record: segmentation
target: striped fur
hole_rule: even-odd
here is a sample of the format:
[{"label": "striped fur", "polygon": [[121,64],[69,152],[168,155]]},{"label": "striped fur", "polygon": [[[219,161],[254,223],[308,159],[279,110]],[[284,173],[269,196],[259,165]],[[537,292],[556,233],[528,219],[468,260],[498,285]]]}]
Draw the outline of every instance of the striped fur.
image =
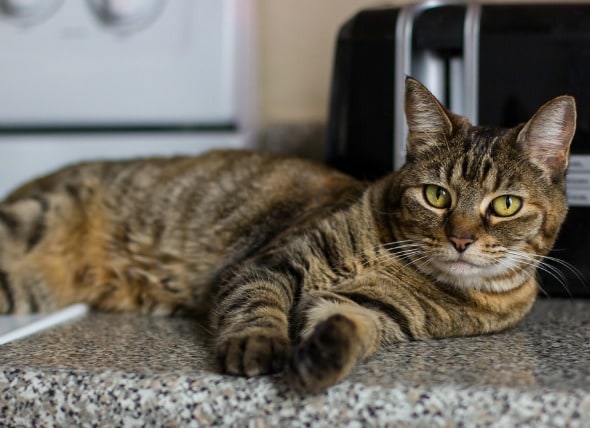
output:
[{"label": "striped fur", "polygon": [[[375,353],[381,346],[395,342],[498,332],[514,325],[530,310],[537,292],[535,271],[553,244],[566,212],[564,189],[567,154],[576,119],[572,99],[563,96],[551,102],[525,125],[507,130],[472,127],[464,119],[446,111],[419,82],[408,80],[406,110],[410,127],[407,163],[400,171],[370,185],[335,171],[306,161],[242,151],[216,151],[194,158],[149,159],[121,162],[96,162],[69,167],[20,187],[0,205],[0,312],[11,313],[52,310],[81,300],[100,310],[163,314],[181,313],[207,317],[222,372],[250,376],[277,372],[286,367],[295,387],[305,391],[317,391],[343,379],[359,361]],[[513,216],[502,218],[489,211],[493,198],[508,194],[522,198],[522,208]],[[447,190],[453,203],[443,209],[431,207],[424,195],[424,185],[435,185]],[[551,136],[538,151],[529,135]],[[547,166],[539,159],[551,159]]]}]

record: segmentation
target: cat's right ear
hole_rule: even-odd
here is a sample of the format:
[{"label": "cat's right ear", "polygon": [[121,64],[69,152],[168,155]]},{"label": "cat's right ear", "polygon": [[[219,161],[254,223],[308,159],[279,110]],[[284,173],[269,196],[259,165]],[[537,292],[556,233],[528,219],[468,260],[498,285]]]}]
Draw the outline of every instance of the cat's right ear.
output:
[{"label": "cat's right ear", "polygon": [[438,145],[452,132],[453,126],[446,110],[436,98],[426,87],[416,80],[410,77],[406,77],[405,106],[405,114],[409,132],[407,146],[408,155],[416,154],[432,146]]}]

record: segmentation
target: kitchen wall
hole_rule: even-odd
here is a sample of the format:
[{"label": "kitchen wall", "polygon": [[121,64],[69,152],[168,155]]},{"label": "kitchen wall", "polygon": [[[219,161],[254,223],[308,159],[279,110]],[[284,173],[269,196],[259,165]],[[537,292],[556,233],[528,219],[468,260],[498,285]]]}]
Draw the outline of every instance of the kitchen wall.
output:
[{"label": "kitchen wall", "polygon": [[377,5],[403,3],[399,1],[385,3],[378,0],[259,0],[258,7],[260,99],[260,117],[263,124],[288,121],[323,121],[326,116],[326,107],[336,34],[340,25],[362,8]]},{"label": "kitchen wall", "polygon": [[336,34],[340,26],[360,9],[375,5],[392,4],[376,0],[258,0],[257,7],[258,46],[259,54],[258,64],[259,86],[259,116],[261,131],[261,147],[266,150],[290,153],[321,159],[324,151],[323,139]]}]

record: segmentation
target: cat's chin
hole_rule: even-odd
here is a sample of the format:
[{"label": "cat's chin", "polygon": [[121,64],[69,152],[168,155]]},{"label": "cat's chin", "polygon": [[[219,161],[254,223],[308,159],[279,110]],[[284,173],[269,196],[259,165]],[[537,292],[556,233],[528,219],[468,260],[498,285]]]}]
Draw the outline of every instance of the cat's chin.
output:
[{"label": "cat's chin", "polygon": [[473,263],[462,260],[457,260],[455,261],[442,261],[434,262],[432,267],[434,268],[432,273],[437,279],[450,284],[460,286],[466,286],[471,288],[475,284],[481,283],[485,276],[485,268]]},{"label": "cat's chin", "polygon": [[461,260],[456,260],[458,261],[446,262],[444,267],[451,273],[457,275],[478,275],[482,273],[482,267],[476,264],[467,261]]},{"label": "cat's chin", "polygon": [[515,277],[506,277],[498,265],[483,265],[462,259],[457,260],[441,260],[433,262],[431,266],[432,270],[428,273],[438,281],[463,289],[477,290],[491,292],[503,292],[508,291],[518,286],[514,281]]}]

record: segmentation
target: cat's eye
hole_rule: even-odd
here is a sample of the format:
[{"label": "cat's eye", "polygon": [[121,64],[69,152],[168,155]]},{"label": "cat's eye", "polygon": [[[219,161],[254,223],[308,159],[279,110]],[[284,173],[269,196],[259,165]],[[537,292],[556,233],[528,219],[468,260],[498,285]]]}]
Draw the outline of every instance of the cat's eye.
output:
[{"label": "cat's eye", "polygon": [[496,216],[503,217],[508,217],[514,215],[519,211],[522,206],[522,199],[519,197],[511,195],[503,195],[492,200],[490,207],[491,213]]},{"label": "cat's eye", "polygon": [[448,191],[441,187],[436,185],[428,184],[430,185],[425,185],[423,191],[425,200],[432,206],[439,209],[448,208],[451,204],[451,197]]}]

